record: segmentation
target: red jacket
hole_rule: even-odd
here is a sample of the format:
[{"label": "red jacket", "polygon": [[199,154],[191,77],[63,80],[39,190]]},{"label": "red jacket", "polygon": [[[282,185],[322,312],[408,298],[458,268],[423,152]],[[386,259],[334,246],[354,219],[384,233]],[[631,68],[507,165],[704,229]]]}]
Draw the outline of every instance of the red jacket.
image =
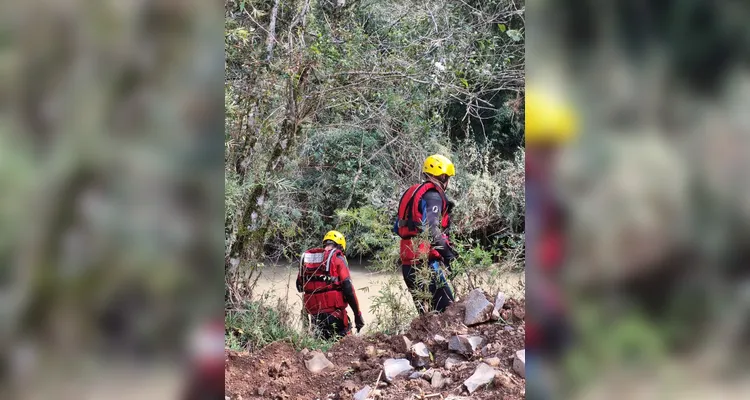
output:
[{"label": "red jacket", "polygon": [[[446,231],[450,228],[450,214],[452,203],[448,201],[442,188],[430,182],[413,185],[400,198],[397,219],[392,230],[401,237],[400,247],[401,265],[415,264],[426,255],[429,260],[437,260],[452,258],[452,252]],[[425,228],[429,229],[429,233],[432,243],[412,239],[421,233]]]},{"label": "red jacket", "polygon": [[303,292],[303,304],[306,311],[312,315],[323,313],[331,314],[346,322],[346,307],[350,306],[357,316],[360,312],[357,297],[351,281],[350,272],[345,257],[339,249],[326,250],[322,248],[314,248],[307,251],[302,255],[296,283],[298,292]]}]

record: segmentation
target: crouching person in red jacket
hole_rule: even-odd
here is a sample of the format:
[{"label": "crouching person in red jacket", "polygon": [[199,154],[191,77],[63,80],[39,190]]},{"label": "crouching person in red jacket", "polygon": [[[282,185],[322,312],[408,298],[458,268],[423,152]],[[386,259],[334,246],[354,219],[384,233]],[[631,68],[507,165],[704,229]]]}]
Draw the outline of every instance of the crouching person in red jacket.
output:
[{"label": "crouching person in red jacket", "polygon": [[346,307],[351,307],[355,317],[355,325],[358,333],[364,325],[355,291],[351,281],[350,273],[346,259],[343,253],[346,248],[346,241],[344,235],[337,231],[329,231],[323,239],[324,248],[316,248],[310,249],[303,253],[296,282],[297,291],[303,293],[303,302],[305,310],[310,315],[316,327],[317,334],[324,339],[347,336],[351,329]]}]

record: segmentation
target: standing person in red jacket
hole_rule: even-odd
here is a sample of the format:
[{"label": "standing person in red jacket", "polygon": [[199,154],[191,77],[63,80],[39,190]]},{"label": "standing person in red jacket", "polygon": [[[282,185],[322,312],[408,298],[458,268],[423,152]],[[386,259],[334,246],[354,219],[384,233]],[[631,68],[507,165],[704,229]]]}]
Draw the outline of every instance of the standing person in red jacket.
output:
[{"label": "standing person in red jacket", "polygon": [[324,339],[347,336],[351,329],[346,307],[351,307],[354,313],[357,332],[361,330],[364,324],[355,291],[351,281],[350,273],[346,259],[343,253],[346,248],[346,241],[344,235],[337,231],[333,230],[327,233],[323,239],[323,248],[316,248],[310,249],[303,253],[296,282],[297,292],[304,292],[303,303],[306,312],[311,315],[314,324],[320,337]]},{"label": "standing person in red jacket", "polygon": [[565,260],[565,242],[566,214],[554,188],[554,176],[556,161],[564,147],[576,136],[578,129],[577,114],[565,98],[558,97],[543,87],[527,85],[525,98],[526,180],[526,274],[528,284],[526,296],[526,372],[536,377],[527,385],[527,397],[531,399],[540,398],[548,399],[556,397],[559,376],[555,372],[559,367],[563,356],[570,346],[573,332],[561,280],[561,275]]},{"label": "standing person in red jacket", "polygon": [[[445,191],[448,187],[450,177],[455,176],[455,168],[453,163],[444,155],[434,154],[425,159],[422,170],[424,181],[407,189],[399,201],[398,217],[392,230],[400,236],[400,258],[404,280],[411,294],[419,313],[423,314],[427,311],[419,300],[419,293],[424,291],[424,286],[417,278],[417,271],[421,269],[429,269],[430,279],[427,289],[431,296],[431,309],[442,313],[454,300],[454,296],[440,267],[441,262],[450,273],[450,263],[457,255],[451,246],[447,232],[450,227],[450,213],[454,204],[445,196]],[[423,232],[427,232],[430,242],[425,242],[418,237]]]}]

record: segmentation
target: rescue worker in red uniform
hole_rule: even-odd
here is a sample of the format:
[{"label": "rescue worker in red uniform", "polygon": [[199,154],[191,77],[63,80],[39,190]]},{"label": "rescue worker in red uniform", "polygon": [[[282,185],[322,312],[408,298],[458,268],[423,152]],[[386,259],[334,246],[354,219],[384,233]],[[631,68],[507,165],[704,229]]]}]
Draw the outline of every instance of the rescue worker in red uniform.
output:
[{"label": "rescue worker in red uniform", "polygon": [[577,116],[574,109],[563,99],[532,85],[527,85],[525,117],[526,162],[526,276],[530,283],[527,288],[526,339],[526,372],[541,377],[530,382],[527,388],[527,399],[548,399],[555,398],[557,382],[556,371],[565,352],[569,348],[572,337],[571,323],[563,293],[561,274],[565,258],[565,213],[554,189],[555,162],[564,146],[576,135],[578,127]]},{"label": "rescue worker in red uniform", "polygon": [[[420,315],[428,311],[419,299],[419,293],[425,290],[424,284],[417,278],[419,269],[428,269],[430,277],[427,289],[431,295],[431,309],[442,313],[454,300],[454,296],[440,267],[441,262],[451,274],[450,264],[458,255],[451,246],[448,234],[450,226],[450,213],[454,205],[446,196],[445,191],[448,187],[450,177],[455,176],[455,168],[453,163],[443,155],[436,154],[430,156],[424,161],[422,170],[424,182],[412,186],[404,192],[399,202],[398,215],[392,231],[400,236],[400,259],[403,277]],[[427,233],[428,241],[422,240],[423,232]]]},{"label": "rescue worker in red uniform", "polygon": [[323,238],[323,248],[316,248],[310,249],[303,253],[296,282],[297,291],[303,293],[303,305],[306,311],[311,317],[320,337],[327,340],[336,337],[342,337],[348,335],[351,330],[349,318],[346,310],[347,306],[351,307],[355,317],[355,325],[358,333],[364,325],[355,290],[352,284],[349,269],[344,253],[346,246],[346,241],[344,235],[337,231],[331,230]]}]

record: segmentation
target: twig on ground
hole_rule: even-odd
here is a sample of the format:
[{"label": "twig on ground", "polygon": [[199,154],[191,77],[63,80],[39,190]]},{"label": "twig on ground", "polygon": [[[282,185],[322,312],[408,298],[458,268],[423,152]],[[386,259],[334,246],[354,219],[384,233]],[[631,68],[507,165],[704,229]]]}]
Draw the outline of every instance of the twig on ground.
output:
[{"label": "twig on ground", "polygon": [[383,370],[381,369],[375,384],[370,394],[368,394],[367,399],[365,400],[367,400],[371,399],[370,395],[373,391],[378,390],[378,385],[383,372]]}]

